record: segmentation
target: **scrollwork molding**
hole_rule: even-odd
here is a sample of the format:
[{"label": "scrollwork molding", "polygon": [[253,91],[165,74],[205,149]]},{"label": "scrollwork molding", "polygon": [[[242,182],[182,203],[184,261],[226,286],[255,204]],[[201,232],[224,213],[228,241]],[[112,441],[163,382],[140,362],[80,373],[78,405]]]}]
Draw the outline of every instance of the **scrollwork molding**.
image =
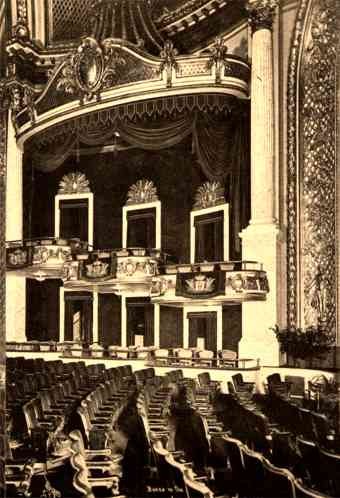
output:
[{"label": "scrollwork molding", "polygon": [[303,1],[298,12],[290,58],[288,84],[288,236],[287,244],[288,270],[288,323],[290,327],[305,325],[323,325],[330,334],[335,334],[336,299],[336,193],[335,120],[336,88],[336,8],[334,0]]},{"label": "scrollwork molding", "polygon": [[7,157],[7,117],[8,113],[4,110],[0,110],[0,348],[4,349],[5,339],[5,289],[6,267],[6,188],[6,165]]},{"label": "scrollwork molding", "polygon": [[0,110],[9,110],[10,108],[14,127],[17,128],[16,117],[26,107],[31,124],[35,122],[35,105],[34,103],[35,95],[34,89],[28,84],[19,80],[15,76],[0,80]]}]

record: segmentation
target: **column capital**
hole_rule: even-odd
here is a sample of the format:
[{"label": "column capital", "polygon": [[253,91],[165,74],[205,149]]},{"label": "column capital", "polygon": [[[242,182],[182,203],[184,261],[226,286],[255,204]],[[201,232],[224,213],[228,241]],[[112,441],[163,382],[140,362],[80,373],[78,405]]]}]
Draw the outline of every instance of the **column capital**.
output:
[{"label": "column capital", "polygon": [[248,14],[249,23],[251,27],[253,32],[254,32],[260,29],[272,29],[274,19],[276,10],[279,4],[279,0],[248,0],[246,7]]}]

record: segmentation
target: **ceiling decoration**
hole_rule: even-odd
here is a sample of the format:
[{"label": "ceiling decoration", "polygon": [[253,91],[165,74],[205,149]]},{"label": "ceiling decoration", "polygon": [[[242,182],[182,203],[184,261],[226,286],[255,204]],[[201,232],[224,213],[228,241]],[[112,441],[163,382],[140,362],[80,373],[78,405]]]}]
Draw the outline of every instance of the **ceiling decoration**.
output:
[{"label": "ceiling decoration", "polygon": [[94,0],[91,7],[90,16],[90,35],[98,40],[102,40],[108,38],[119,39],[136,45],[148,53],[158,55],[164,43],[162,38],[155,26],[151,17],[151,3],[144,0]]}]

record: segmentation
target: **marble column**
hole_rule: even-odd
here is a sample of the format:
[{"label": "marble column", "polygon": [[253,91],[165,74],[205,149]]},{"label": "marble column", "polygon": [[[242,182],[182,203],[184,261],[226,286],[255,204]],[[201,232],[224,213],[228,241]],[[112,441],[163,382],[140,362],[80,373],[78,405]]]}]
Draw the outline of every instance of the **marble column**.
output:
[{"label": "marble column", "polygon": [[[23,237],[23,177],[22,152],[18,147],[16,141],[15,132],[10,116],[8,122],[7,147],[7,167],[6,190],[6,241],[21,240]],[[6,337],[7,341],[13,341],[22,342],[26,341],[26,280],[24,276],[15,274],[15,272],[7,272],[6,277]]]},{"label": "marble column", "polygon": [[274,119],[273,53],[272,27],[276,10],[278,5],[278,0],[250,0],[247,5],[249,20],[252,31],[252,53],[251,108],[251,218],[249,226],[240,234],[242,239],[242,259],[261,261],[268,276],[270,291],[266,301],[260,302],[247,302],[242,305],[242,337],[239,347],[239,357],[260,358],[261,365],[277,365],[279,360],[279,349],[275,336],[270,330],[277,322],[278,316],[277,284],[279,231],[275,217]]}]

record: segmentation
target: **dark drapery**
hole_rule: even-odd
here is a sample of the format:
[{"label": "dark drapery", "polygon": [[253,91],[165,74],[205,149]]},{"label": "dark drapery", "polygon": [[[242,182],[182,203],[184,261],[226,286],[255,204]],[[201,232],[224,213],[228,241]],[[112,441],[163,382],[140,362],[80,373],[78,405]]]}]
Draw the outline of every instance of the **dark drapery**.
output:
[{"label": "dark drapery", "polygon": [[80,200],[67,200],[61,201],[59,205],[60,209],[60,237],[68,239],[74,237],[78,237],[82,240],[88,240],[88,203],[87,199],[82,199]]},{"label": "dark drapery", "polygon": [[164,348],[183,347],[183,310],[179,308],[174,308],[161,305],[160,308],[160,347]]},{"label": "dark drapery", "polygon": [[128,226],[127,241],[127,247],[146,247],[151,248],[155,247],[156,241],[156,211],[153,207],[152,209],[131,211],[127,213]]},{"label": "dark drapery", "polygon": [[249,114],[242,111],[238,114],[234,113],[231,117],[221,116],[213,116],[212,114],[197,112],[174,119],[160,122],[155,126],[154,122],[142,122],[137,124],[130,122],[117,122],[115,129],[105,124],[84,129],[79,128],[77,132],[69,134],[66,138],[62,135],[52,143],[42,141],[38,144],[32,144],[33,163],[35,167],[45,172],[53,171],[60,166],[79,143],[90,145],[99,145],[110,141],[115,142],[115,134],[119,133],[119,139],[132,146],[151,151],[165,149],[176,145],[190,135],[192,136],[192,150],[198,163],[209,181],[220,181],[227,189],[230,194],[230,203],[233,237],[235,241],[235,250],[234,259],[240,252],[240,240],[237,233],[248,224],[249,216],[250,182],[250,171]]},{"label": "dark drapery", "polygon": [[223,255],[224,225],[224,211],[218,211],[209,214],[195,217],[194,224],[196,233],[195,256],[195,262],[212,261],[223,261]]}]

